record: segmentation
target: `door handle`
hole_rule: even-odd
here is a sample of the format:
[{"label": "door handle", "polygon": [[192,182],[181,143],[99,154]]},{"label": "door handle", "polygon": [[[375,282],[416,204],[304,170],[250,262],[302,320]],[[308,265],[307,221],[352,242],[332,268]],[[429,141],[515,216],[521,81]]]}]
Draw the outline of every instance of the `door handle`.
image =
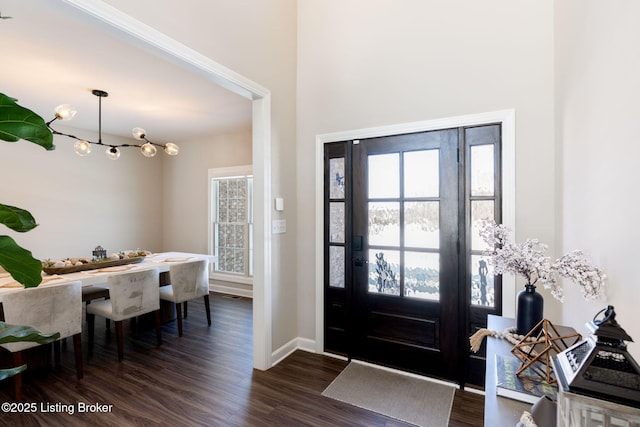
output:
[{"label": "door handle", "polygon": [[354,265],[359,267],[364,265],[364,264],[368,263],[367,259],[362,255],[359,255],[354,257]]}]

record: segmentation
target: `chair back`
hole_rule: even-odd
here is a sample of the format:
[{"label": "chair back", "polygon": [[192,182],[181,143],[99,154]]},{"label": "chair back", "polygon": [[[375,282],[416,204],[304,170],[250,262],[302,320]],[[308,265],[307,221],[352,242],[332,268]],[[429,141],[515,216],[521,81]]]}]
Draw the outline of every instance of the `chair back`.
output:
[{"label": "chair back", "polygon": [[209,294],[208,260],[204,259],[191,262],[176,264],[170,266],[170,282],[172,286],[176,302],[183,302]]},{"label": "chair back", "polygon": [[[30,326],[44,333],[51,333],[60,332],[60,338],[69,337],[82,332],[82,307],[81,282],[77,281],[58,285],[51,284],[20,290],[3,295],[3,306],[5,322],[9,324]],[[0,345],[11,352],[15,352],[40,345],[33,342],[15,342]]]},{"label": "chair back", "polygon": [[154,311],[159,309],[160,305],[159,294],[159,272],[157,268],[151,269],[124,273],[111,276],[107,278],[109,289],[109,293],[112,306],[112,320],[118,321],[127,319]]}]

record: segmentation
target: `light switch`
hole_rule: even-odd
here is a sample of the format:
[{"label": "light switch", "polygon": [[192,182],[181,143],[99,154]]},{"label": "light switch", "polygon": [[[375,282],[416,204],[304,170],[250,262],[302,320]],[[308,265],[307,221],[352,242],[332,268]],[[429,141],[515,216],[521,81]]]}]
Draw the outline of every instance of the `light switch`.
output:
[{"label": "light switch", "polygon": [[275,210],[278,211],[284,211],[284,199],[281,197],[276,197],[275,200]]}]

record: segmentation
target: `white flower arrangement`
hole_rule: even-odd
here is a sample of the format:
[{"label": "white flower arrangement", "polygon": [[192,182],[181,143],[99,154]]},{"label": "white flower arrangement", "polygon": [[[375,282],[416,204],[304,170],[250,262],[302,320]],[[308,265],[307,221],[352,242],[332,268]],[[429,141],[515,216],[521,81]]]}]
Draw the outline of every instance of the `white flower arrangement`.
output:
[{"label": "white flower arrangement", "polygon": [[550,257],[545,255],[548,246],[543,244],[536,239],[528,239],[523,243],[519,245],[509,240],[511,230],[502,224],[498,225],[493,220],[483,219],[480,234],[482,238],[493,250],[487,250],[484,254],[490,256],[489,263],[494,266],[495,275],[509,273],[522,276],[526,281],[526,285],[534,285],[540,282],[545,289],[549,289],[554,298],[563,301],[564,295],[562,287],[558,284],[556,275],[570,280],[579,285],[583,296],[586,300],[599,298],[603,292],[606,276],[603,271],[589,263],[582,251],[576,250],[564,255],[552,263]]}]

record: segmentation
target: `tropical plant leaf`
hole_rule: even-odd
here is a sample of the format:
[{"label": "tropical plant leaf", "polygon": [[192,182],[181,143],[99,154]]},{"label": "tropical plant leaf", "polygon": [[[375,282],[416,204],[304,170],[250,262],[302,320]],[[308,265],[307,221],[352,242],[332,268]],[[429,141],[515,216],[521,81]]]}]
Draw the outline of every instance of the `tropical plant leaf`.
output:
[{"label": "tropical plant leaf", "polygon": [[0,222],[15,231],[20,232],[26,232],[33,229],[38,225],[31,213],[23,209],[17,207],[1,204],[0,205]]},{"label": "tropical plant leaf", "polygon": [[14,325],[5,323],[0,321],[0,344],[20,342],[34,342],[40,344],[47,344],[60,338],[60,333],[58,332],[46,334],[30,326],[22,325]]},{"label": "tropical plant leaf", "polygon": [[[48,334],[44,334],[36,329],[29,326],[17,325],[8,324],[4,322],[0,322],[0,344],[20,342],[35,342],[41,344],[47,344],[56,340],[61,336],[59,332]],[[0,380],[6,379],[26,370],[27,366],[26,364],[20,366],[7,369],[0,369]]]},{"label": "tropical plant leaf", "polygon": [[27,366],[26,364],[21,366],[13,368],[7,369],[0,369],[0,380],[5,380],[3,379],[9,378],[17,374],[26,370]]},{"label": "tropical plant leaf", "polygon": [[32,142],[48,150],[56,149],[53,143],[53,134],[41,117],[32,111],[17,104],[14,99],[4,94],[0,93],[0,140],[11,142],[15,142],[22,139]]},{"label": "tropical plant leaf", "polygon": [[35,287],[42,282],[41,271],[42,273],[42,266],[41,262],[33,257],[31,252],[21,247],[9,236],[0,236],[0,265],[17,281],[27,287]]}]

